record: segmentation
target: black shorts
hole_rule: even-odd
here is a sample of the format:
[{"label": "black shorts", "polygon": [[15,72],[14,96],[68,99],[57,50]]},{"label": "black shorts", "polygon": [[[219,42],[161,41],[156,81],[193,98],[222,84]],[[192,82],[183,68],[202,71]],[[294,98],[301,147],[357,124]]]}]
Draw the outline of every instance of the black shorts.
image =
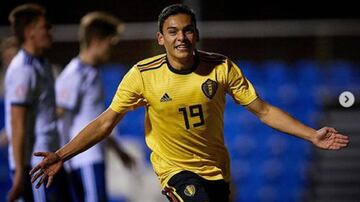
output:
[{"label": "black shorts", "polygon": [[230,193],[229,184],[223,180],[218,180],[214,181],[206,180],[194,173],[189,171],[183,171],[170,178],[166,187],[162,192],[168,198],[170,202],[229,202],[229,197]]}]

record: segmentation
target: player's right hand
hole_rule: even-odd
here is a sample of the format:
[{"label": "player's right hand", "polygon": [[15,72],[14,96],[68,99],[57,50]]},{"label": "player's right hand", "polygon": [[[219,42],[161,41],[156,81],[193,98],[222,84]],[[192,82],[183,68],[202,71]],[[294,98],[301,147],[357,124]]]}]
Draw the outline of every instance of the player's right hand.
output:
[{"label": "player's right hand", "polygon": [[51,152],[37,152],[33,154],[35,155],[33,156],[40,156],[44,157],[43,160],[30,171],[30,175],[32,176],[31,182],[33,183],[39,179],[40,178],[36,185],[36,188],[38,188],[47,180],[46,188],[48,188],[52,183],[54,179],[54,177],[59,171],[62,167],[63,166],[63,162],[61,158],[55,153]]}]

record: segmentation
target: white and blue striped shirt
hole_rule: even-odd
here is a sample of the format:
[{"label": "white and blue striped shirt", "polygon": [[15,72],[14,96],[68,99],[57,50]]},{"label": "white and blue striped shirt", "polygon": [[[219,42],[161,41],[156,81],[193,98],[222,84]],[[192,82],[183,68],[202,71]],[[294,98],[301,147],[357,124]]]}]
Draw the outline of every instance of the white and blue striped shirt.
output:
[{"label": "white and blue striped shirt", "polygon": [[[82,63],[79,58],[74,58],[65,68],[56,81],[56,98],[57,106],[66,109],[66,112],[59,122],[59,130],[62,138],[68,139],[66,142],[70,139],[74,138],[80,131],[84,127],[103,112],[105,108],[104,103],[104,93],[102,84],[98,69],[89,65]],[[103,161],[103,146],[100,142],[86,151],[74,157],[70,161],[70,165],[75,169],[83,166],[101,162]]]},{"label": "white and blue striped shirt", "polygon": [[[59,146],[59,142],[56,124],[56,111],[54,80],[50,65],[40,58],[37,58],[29,54],[21,48],[15,57],[14,57],[7,70],[5,78],[5,106],[6,132],[8,137],[10,143],[12,138],[11,118],[11,105],[22,105],[27,107],[27,121],[26,134],[25,165],[29,166],[34,165],[42,159],[40,158],[32,158],[32,153],[35,151],[55,151]],[[10,168],[15,169],[12,144],[9,144],[9,158]]]}]

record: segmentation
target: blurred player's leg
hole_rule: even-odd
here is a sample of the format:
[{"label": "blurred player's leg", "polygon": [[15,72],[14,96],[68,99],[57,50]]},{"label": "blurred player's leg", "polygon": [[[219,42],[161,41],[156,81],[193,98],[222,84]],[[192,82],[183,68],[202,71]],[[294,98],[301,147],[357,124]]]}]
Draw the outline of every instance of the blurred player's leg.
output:
[{"label": "blurred player's leg", "polygon": [[[69,185],[68,177],[65,171],[61,170],[57,176],[53,183],[49,188],[45,188],[45,185],[41,185],[40,188],[36,189],[35,187],[37,183],[34,183],[32,188],[34,196],[34,201],[37,202],[48,202],[67,201],[71,201],[71,193]],[[30,178],[29,181],[30,183]]]},{"label": "blurred player's leg", "polygon": [[54,180],[53,184],[48,188],[47,188],[45,192],[46,192],[47,201],[71,201],[71,191],[69,185],[69,177],[67,173],[66,173],[64,169],[62,169],[56,177],[56,181]]},{"label": "blurred player's leg", "polygon": [[78,171],[79,172],[80,171],[84,196],[86,202],[97,202],[99,201],[104,202],[108,201],[107,192],[106,194],[105,172],[105,166],[103,162],[99,163],[97,163],[86,166],[82,166]]}]

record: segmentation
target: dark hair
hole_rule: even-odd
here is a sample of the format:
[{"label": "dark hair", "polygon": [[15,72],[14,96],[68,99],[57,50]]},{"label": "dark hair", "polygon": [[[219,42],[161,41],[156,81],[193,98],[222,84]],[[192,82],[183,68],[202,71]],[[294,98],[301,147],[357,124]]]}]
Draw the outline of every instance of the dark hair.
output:
[{"label": "dark hair", "polygon": [[37,21],[40,16],[45,16],[46,12],[45,8],[37,4],[29,3],[28,4],[24,4],[17,7],[13,9],[10,13],[8,18],[10,22],[15,35],[17,38],[20,44],[21,44],[25,41],[24,31],[27,26]]},{"label": "dark hair", "polygon": [[195,27],[196,29],[196,19],[194,11],[187,6],[182,4],[175,4],[168,6],[162,10],[158,17],[158,22],[159,32],[163,34],[163,30],[162,30],[165,20],[170,16],[178,14],[185,14],[190,16],[191,18],[191,20]]},{"label": "dark hair", "polygon": [[88,46],[91,40],[95,38],[102,39],[111,36],[115,36],[123,32],[124,28],[124,24],[117,18],[116,17],[104,12],[100,12],[96,11],[97,12],[92,12],[87,14],[81,19],[79,31],[79,37],[82,47],[84,47]]}]

